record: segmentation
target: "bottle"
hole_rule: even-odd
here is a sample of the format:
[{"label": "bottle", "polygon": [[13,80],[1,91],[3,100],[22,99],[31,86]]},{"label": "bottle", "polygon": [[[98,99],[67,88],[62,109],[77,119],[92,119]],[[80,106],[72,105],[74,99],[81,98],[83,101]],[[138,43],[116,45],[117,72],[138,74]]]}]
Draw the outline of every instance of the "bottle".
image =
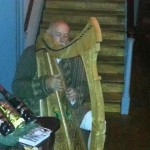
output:
[{"label": "bottle", "polygon": [[20,98],[15,96],[7,91],[1,84],[0,86],[0,92],[4,97],[16,110],[26,122],[27,123],[36,121],[36,118],[33,113],[25,104]]},{"label": "bottle", "polygon": [[27,122],[25,123],[35,122],[36,120],[36,118],[33,113],[25,104],[20,98],[16,97],[15,97],[13,98],[12,98],[8,100],[9,102],[17,111],[22,117]]},{"label": "bottle", "polygon": [[0,134],[4,135],[2,136],[7,136],[7,135],[12,133],[14,130],[15,129],[13,125],[9,122],[1,111],[0,112]]},{"label": "bottle", "polygon": [[9,103],[5,101],[1,101],[0,104],[0,111],[4,114],[8,121],[12,123],[16,130],[17,127],[18,128],[23,127],[25,125],[25,121],[18,113]]}]

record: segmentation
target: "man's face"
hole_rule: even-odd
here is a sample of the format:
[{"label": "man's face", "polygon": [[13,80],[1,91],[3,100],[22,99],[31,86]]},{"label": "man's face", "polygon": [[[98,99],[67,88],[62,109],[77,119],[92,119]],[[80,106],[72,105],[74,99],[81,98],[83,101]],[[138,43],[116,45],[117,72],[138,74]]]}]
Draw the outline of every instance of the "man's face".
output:
[{"label": "man's face", "polygon": [[67,24],[63,23],[58,23],[54,26],[56,27],[53,27],[53,30],[52,35],[53,39],[57,41],[59,44],[64,46],[65,45],[69,42],[69,26]]}]

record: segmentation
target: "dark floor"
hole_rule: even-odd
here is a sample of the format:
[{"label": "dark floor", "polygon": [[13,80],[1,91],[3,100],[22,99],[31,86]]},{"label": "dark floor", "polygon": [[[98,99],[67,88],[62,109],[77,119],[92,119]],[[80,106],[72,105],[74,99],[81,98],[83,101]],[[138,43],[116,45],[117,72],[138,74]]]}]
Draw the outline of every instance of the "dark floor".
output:
[{"label": "dark floor", "polygon": [[131,81],[131,88],[130,92],[131,98],[131,103],[130,108],[129,115],[123,116],[116,114],[111,113],[106,114],[107,128],[105,144],[105,150],[150,150],[150,90],[150,57],[150,41],[144,39],[142,40],[136,40],[134,45],[133,58],[132,72]]}]

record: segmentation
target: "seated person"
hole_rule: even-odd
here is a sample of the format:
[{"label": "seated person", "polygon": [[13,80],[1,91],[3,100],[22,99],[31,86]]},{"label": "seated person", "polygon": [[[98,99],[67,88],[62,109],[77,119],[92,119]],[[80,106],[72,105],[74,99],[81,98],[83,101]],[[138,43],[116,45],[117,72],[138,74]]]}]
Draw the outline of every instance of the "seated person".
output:
[{"label": "seated person", "polygon": [[[40,113],[39,106],[39,100],[45,98],[49,95],[55,91],[66,91],[66,96],[68,99],[72,108],[73,108],[77,117],[78,117],[78,104],[83,104],[83,108],[84,108],[84,104],[85,98],[82,99],[82,101],[78,101],[78,97],[79,97],[78,91],[84,91],[84,93],[87,93],[87,88],[84,88],[84,86],[80,88],[76,85],[77,86],[70,86],[69,84],[65,90],[62,84],[61,78],[59,74],[51,76],[45,75],[46,76],[37,77],[37,70],[36,53],[36,49],[35,45],[31,45],[24,50],[20,58],[19,62],[17,66],[16,72],[12,85],[12,89],[14,94],[22,98],[24,101],[28,106],[34,113],[37,117]],[[46,33],[47,34],[49,35],[56,41],[61,45],[65,45],[70,42],[69,41],[69,35],[70,29],[68,25],[64,21],[60,20],[51,24],[48,29]],[[91,125],[88,129],[82,119],[84,118],[84,116],[89,111],[89,107],[87,110],[85,104],[85,109],[80,118],[77,119],[78,121],[79,126],[84,129],[91,130],[92,119],[90,118],[88,122],[87,123]],[[63,61],[59,60],[59,65],[63,64]],[[88,96],[86,94],[82,96],[84,97]],[[79,59],[78,64],[80,64],[81,63]],[[82,83],[86,85],[86,82]],[[87,121],[87,119],[83,119],[86,121]],[[78,59],[80,58],[75,58]],[[72,63],[75,64],[77,63]]]}]

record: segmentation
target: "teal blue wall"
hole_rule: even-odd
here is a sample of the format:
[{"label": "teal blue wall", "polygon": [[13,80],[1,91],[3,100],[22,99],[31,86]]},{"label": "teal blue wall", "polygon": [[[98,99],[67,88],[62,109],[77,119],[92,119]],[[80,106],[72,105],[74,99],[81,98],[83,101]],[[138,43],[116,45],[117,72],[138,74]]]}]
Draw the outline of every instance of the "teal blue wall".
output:
[{"label": "teal blue wall", "polygon": [[14,75],[16,67],[17,62],[21,52],[23,48],[23,33],[23,10],[24,12],[23,5],[23,0],[1,0],[0,3],[0,84],[1,84],[6,87],[10,92],[11,90],[11,85]]}]

